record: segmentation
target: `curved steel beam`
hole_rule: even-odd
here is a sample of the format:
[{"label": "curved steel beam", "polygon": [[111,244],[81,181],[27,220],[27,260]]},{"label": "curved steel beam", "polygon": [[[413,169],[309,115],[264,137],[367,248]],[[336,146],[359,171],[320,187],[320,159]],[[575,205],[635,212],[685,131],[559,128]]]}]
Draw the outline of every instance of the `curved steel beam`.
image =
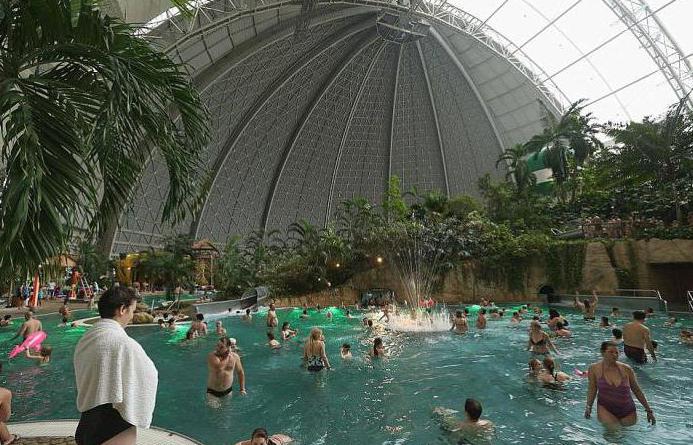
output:
[{"label": "curved steel beam", "polygon": [[[625,25],[630,27],[630,30],[648,53],[654,62],[659,68],[677,97],[681,100],[687,98],[686,104],[689,109],[693,110],[693,98],[689,94],[693,88],[693,69],[678,45],[658,18],[651,10],[646,0],[602,0]],[[645,12],[647,19],[638,21],[636,14]]]},{"label": "curved steel beam", "polygon": [[366,49],[378,41],[379,39],[375,30],[375,23],[372,23],[373,28],[352,51],[344,57],[338,67],[334,70],[323,84],[319,93],[315,95],[310,105],[299,121],[300,123],[295,129],[285,148],[282,159],[273,177],[273,181],[268,198],[265,203],[262,226],[267,231],[267,225],[271,211],[274,198],[283,173],[288,162],[289,158],[302,131],[313,112],[321,100],[344,70],[350,65],[352,61]]},{"label": "curved steel beam", "polygon": [[398,53],[397,64],[392,99],[392,110],[390,130],[389,152],[388,157],[388,173],[385,185],[385,190],[388,190],[390,179],[392,176],[392,159],[394,139],[395,117],[395,112],[397,105],[397,94],[399,83],[400,70],[403,47],[400,44]]},{"label": "curved steel beam", "polygon": [[328,223],[332,208],[333,196],[338,170],[342,155],[353,117],[357,106],[360,100],[367,81],[375,65],[383,51],[389,44],[384,44],[381,47],[373,58],[360,85],[355,99],[351,107],[350,111],[343,133],[334,166],[327,204],[324,226],[326,227]]},{"label": "curved steel beam", "polygon": [[444,176],[446,192],[447,197],[450,197],[450,191],[445,152],[443,141],[441,136],[439,120],[435,101],[431,87],[427,66],[424,59],[423,53],[421,48],[420,41],[416,41],[419,58],[426,82],[429,99],[431,108],[432,108],[437,135],[438,139],[442,165]]},{"label": "curved steel beam", "polygon": [[448,55],[465,79],[472,90],[484,113],[492,128],[494,134],[499,145],[499,150],[501,154],[504,152],[505,146],[499,132],[494,118],[486,103],[483,99],[477,87],[472,78],[457,57],[445,38],[433,27],[431,27],[430,32]]},{"label": "curved steel beam", "polygon": [[301,70],[322,54],[343,41],[374,26],[372,22],[365,20],[324,42],[289,67],[285,72],[266,88],[262,95],[258,97],[234,128],[213,164],[211,174],[213,178],[211,186],[202,206],[191,227],[190,232],[194,237],[198,237],[199,226],[209,200],[209,196],[212,192],[222,169],[236,145],[239,139],[250,123],[275,93],[285,85],[293,75]]}]

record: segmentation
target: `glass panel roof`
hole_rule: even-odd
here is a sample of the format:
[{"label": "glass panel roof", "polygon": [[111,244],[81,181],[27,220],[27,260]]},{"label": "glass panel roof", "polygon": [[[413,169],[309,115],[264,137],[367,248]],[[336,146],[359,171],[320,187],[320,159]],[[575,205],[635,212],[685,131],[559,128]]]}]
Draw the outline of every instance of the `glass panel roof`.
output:
[{"label": "glass panel roof", "polygon": [[[588,107],[601,120],[641,119],[647,115],[658,115],[678,99],[668,81],[636,37],[608,6],[608,0],[448,0],[454,5],[476,16],[521,48],[524,53],[541,67],[571,101],[584,98],[591,103]],[[693,15],[693,1],[677,0],[659,0],[637,1],[621,0],[627,7],[637,3],[640,12],[646,3],[664,26],[671,37],[679,46],[683,55],[693,64],[693,32],[690,27],[690,19]],[[649,28],[654,35],[660,34],[657,28]],[[687,79],[688,85],[693,85],[693,80]],[[642,18],[647,14],[643,13],[638,18]]]}]

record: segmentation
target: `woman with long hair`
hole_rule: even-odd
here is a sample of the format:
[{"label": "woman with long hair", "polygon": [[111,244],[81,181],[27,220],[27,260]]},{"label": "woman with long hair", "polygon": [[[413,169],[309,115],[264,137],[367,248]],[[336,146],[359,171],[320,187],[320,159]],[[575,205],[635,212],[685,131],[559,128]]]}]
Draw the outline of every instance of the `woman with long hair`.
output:
[{"label": "woman with long hair", "polygon": [[304,349],[304,356],[303,358],[308,370],[315,372],[319,371],[326,367],[328,369],[331,367],[327,356],[326,355],[324,339],[321,329],[317,328],[313,328],[310,332],[310,335],[305,344]]},{"label": "woman with long hair", "polygon": [[541,325],[537,320],[533,320],[530,325],[529,340],[528,338],[527,350],[537,354],[544,355],[549,354],[549,350],[551,350],[557,354],[559,353],[555,346],[546,332],[541,329]]}]

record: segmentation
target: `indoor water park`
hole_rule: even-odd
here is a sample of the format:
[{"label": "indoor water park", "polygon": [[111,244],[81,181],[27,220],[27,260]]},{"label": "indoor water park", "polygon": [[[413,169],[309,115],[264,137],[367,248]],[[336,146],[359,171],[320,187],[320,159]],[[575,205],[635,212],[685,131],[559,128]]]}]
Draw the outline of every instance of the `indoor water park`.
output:
[{"label": "indoor water park", "polygon": [[0,445],[347,445],[568,444],[681,445],[693,443],[693,45],[693,3],[675,0],[0,0],[0,180]]}]

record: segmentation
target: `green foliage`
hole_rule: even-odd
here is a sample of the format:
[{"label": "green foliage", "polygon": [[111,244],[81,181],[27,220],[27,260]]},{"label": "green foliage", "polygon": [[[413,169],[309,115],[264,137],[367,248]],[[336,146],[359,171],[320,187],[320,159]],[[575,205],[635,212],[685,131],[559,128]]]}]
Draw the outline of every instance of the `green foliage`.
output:
[{"label": "green foliage", "polygon": [[388,183],[388,187],[385,193],[382,204],[385,219],[389,221],[399,220],[407,217],[408,207],[403,198],[400,183],[400,179],[396,176],[390,176]]},{"label": "green foliage", "polygon": [[192,246],[191,238],[187,236],[177,236],[165,240],[165,249],[157,250],[153,249],[149,251],[140,253],[140,257],[133,269],[134,276],[139,280],[145,280],[154,285],[160,285],[166,287],[168,295],[177,287],[193,287],[195,280],[194,261],[191,256]]},{"label": "green foliage", "polygon": [[95,234],[120,213],[151,156],[158,157],[168,171],[168,192],[163,209],[163,219],[177,220],[197,207],[199,193],[198,172],[200,154],[208,139],[207,120],[200,99],[181,67],[143,38],[135,35],[131,26],[101,13],[97,0],[54,0],[32,1],[0,0],[0,81],[0,114],[3,124],[3,136],[0,142],[0,181],[0,275],[32,275],[39,264],[64,252],[72,235],[72,229],[81,224],[88,225]]},{"label": "green foliage", "polygon": [[90,283],[96,281],[102,285],[106,285],[108,281],[108,277],[112,264],[111,260],[106,256],[98,252],[98,251],[92,243],[86,241],[82,241],[78,243],[77,252],[77,261],[79,270],[85,279]]},{"label": "green foliage", "polygon": [[584,264],[586,243],[583,241],[575,241],[573,242],[554,242],[549,245],[545,254],[545,264],[549,281],[554,286],[558,288],[578,290],[580,284],[582,280],[582,273]]}]

